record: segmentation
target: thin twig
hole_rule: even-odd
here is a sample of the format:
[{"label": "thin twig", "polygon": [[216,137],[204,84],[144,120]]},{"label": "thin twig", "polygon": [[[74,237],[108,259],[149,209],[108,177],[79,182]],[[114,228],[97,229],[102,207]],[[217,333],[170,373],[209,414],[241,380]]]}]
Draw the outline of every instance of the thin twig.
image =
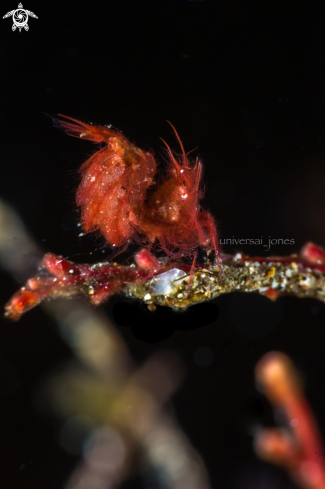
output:
[{"label": "thin twig", "polygon": [[324,453],[323,446],[317,426],[310,408],[302,390],[301,382],[292,362],[284,353],[272,352],[263,357],[256,366],[255,373],[257,381],[272,404],[275,411],[285,416],[287,427],[283,429],[262,429],[258,431],[255,440],[255,448],[258,455],[265,460],[284,466],[299,485],[304,489],[325,489],[325,468],[322,461],[316,454]]}]

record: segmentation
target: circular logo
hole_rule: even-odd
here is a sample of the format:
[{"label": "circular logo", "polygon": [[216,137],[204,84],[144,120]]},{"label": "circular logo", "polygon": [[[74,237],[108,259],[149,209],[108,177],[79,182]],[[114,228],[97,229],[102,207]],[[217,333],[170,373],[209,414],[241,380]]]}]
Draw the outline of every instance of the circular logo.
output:
[{"label": "circular logo", "polygon": [[24,27],[26,30],[26,26],[28,30],[28,26],[27,24],[28,20],[28,15],[25,9],[17,9],[13,14],[13,23],[14,21],[13,30],[14,30],[18,27],[20,29]]},{"label": "circular logo", "polygon": [[8,18],[12,16],[13,21],[12,30],[14,31],[18,28],[20,33],[22,28],[24,28],[27,32],[29,29],[28,22],[29,16],[38,19],[38,17],[31,11],[23,9],[23,5],[19,2],[18,8],[14,10],[7,12],[3,17],[3,19]]}]

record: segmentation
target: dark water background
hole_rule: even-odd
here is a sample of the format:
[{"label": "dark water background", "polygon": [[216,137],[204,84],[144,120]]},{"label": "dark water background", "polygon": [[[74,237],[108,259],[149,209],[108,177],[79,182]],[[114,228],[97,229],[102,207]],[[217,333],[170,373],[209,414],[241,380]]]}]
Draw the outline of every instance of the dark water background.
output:
[{"label": "dark water background", "polygon": [[[294,254],[308,239],[325,246],[325,38],[323,13],[314,6],[280,6],[272,2],[232,4],[225,1],[123,1],[71,2],[26,0],[23,5],[39,17],[29,20],[29,32],[11,32],[12,19],[0,19],[0,197],[14,206],[43,250],[62,254],[82,263],[102,259],[101,241],[90,235],[79,239],[78,216],[74,201],[79,166],[94,149],[90,143],[71,138],[53,129],[50,120],[42,113],[65,114],[89,122],[114,125],[141,148],[153,148],[159,160],[162,154],[161,137],[178,149],[167,119],[175,125],[187,150],[195,148],[204,163],[205,205],[216,217],[221,239],[256,239],[292,239],[295,245],[272,245],[271,254]],[[305,376],[307,395],[325,438],[325,305],[314,301],[286,297],[273,304],[263,297],[234,294],[215,300],[220,312],[217,322],[188,331],[180,331],[160,343],[147,343],[135,337],[128,327],[118,328],[134,357],[141,362],[161,347],[179,351],[187,368],[185,383],[173,399],[174,410],[183,428],[205,461],[214,487],[225,489],[295,488],[282,471],[257,460],[252,449],[251,426],[257,421],[273,422],[270,411],[254,387],[253,368],[263,354],[276,348],[290,355]],[[57,334],[55,326],[38,307],[15,324],[1,319],[0,340],[0,473],[1,487],[8,489],[61,488],[79,457],[67,454],[57,441],[60,421],[43,417],[33,408],[33,395],[39,381],[73,355]],[[18,285],[6,272],[1,273],[1,305],[5,303]],[[263,245],[225,246],[224,252],[234,252],[239,248],[249,254],[266,255]],[[17,7],[13,0],[2,0],[0,16]],[[127,483],[125,487],[144,487],[140,479]],[[112,318],[113,300],[104,307]]]}]

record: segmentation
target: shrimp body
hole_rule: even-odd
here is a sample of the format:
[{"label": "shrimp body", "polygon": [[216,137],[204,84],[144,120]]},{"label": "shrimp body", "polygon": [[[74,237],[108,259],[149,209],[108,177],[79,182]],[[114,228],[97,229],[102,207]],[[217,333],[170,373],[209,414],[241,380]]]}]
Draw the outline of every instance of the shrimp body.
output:
[{"label": "shrimp body", "polygon": [[191,255],[200,246],[209,251],[213,249],[217,253],[217,234],[215,222],[211,214],[206,211],[201,211],[199,203],[203,193],[200,187],[202,168],[201,162],[197,159],[194,164],[188,159],[177,133],[173,127],[182,151],[181,156],[176,157],[165,142],[169,156],[168,172],[165,178],[153,188],[157,165],[153,154],[142,150],[130,142],[119,132],[108,126],[96,126],[84,123],[66,116],[61,116],[68,120],[55,119],[56,123],[62,127],[70,135],[103,144],[103,147],[96,152],[82,165],[80,170],[82,177],[77,193],[76,200],[81,209],[82,226],[85,232],[100,231],[109,245],[119,247],[131,241],[158,247],[170,256],[178,257]]},{"label": "shrimp body", "polygon": [[56,120],[66,131],[70,135],[90,140],[96,143],[104,143],[103,147],[95,153],[81,166],[80,170],[82,177],[77,193],[76,200],[81,209],[81,215],[82,225],[85,232],[100,231],[109,245],[118,247],[124,245],[128,239],[134,239],[137,232],[131,225],[129,217],[132,209],[136,209],[145,198],[147,189],[152,185],[156,169],[156,164],[153,156],[149,152],[145,152],[131,143],[119,132],[104,126],[95,126],[83,123],[71,118],[64,117],[72,122]]}]

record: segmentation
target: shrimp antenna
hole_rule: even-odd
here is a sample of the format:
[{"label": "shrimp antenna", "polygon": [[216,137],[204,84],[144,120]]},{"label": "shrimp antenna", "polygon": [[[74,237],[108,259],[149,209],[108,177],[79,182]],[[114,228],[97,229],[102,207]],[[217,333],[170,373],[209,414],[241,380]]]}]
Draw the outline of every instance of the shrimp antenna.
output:
[{"label": "shrimp antenna", "polygon": [[186,153],[186,157],[187,156],[194,151],[198,149],[198,146],[194,148]]},{"label": "shrimp antenna", "polygon": [[172,152],[169,146],[164,140],[163,138],[160,138],[163,142],[167,148],[168,152],[170,157],[174,163],[178,171],[180,172],[181,169],[172,153]]},{"label": "shrimp antenna", "polygon": [[185,152],[184,147],[180,138],[175,128],[171,122],[167,120],[167,121],[174,131],[176,137],[181,148],[184,157],[185,159],[186,155]]}]

